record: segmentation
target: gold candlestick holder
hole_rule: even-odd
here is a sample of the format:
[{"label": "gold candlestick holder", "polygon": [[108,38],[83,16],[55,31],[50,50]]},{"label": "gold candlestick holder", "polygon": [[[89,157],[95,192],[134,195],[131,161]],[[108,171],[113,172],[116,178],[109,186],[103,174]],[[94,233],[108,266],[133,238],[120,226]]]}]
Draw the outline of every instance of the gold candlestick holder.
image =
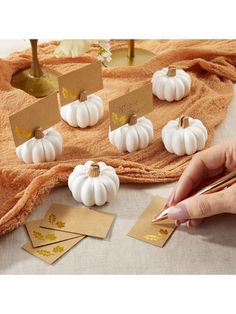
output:
[{"label": "gold candlestick holder", "polygon": [[32,52],[32,62],[31,67],[17,72],[13,75],[11,83],[14,87],[24,90],[27,93],[37,98],[41,98],[50,95],[58,90],[58,83],[57,78],[60,74],[56,72],[45,68],[41,68],[38,60],[37,47],[38,39],[32,39],[30,40]]},{"label": "gold candlestick holder", "polygon": [[135,40],[131,39],[133,40],[128,40],[128,47],[126,48],[120,48],[113,51],[112,52],[112,59],[109,63],[105,64],[109,67],[125,67],[141,65],[153,57],[155,54],[148,50],[140,48],[135,48]]}]

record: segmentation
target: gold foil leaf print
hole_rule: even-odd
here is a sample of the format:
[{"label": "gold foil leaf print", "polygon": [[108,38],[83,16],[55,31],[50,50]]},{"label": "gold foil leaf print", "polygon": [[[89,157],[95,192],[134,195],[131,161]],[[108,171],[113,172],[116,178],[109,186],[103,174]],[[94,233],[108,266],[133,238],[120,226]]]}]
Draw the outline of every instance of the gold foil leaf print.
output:
[{"label": "gold foil leaf print", "polygon": [[166,229],[160,229],[159,233],[165,235],[169,234],[168,233],[168,230]]},{"label": "gold foil leaf print", "polygon": [[26,139],[31,137],[32,135],[32,130],[28,128],[27,128],[24,130],[23,130],[19,127],[16,126],[15,128],[15,132],[17,136],[17,137],[22,138],[26,138]]},{"label": "gold foil leaf print", "polygon": [[43,234],[37,231],[33,231],[33,235],[36,239],[40,240],[44,240],[44,238]]},{"label": "gold foil leaf print", "polygon": [[57,221],[56,215],[52,213],[51,213],[48,218],[49,223],[53,224],[55,223],[58,228],[64,228],[65,226],[65,222],[61,221]]},{"label": "gold foil leaf print", "polygon": [[60,246],[57,246],[53,248],[53,252],[58,253],[60,253],[64,251],[64,247]]},{"label": "gold foil leaf print", "polygon": [[121,124],[126,124],[127,122],[127,120],[125,116],[121,116],[119,120]]},{"label": "gold foil leaf print", "polygon": [[75,93],[71,92],[70,92],[66,89],[68,88],[62,87],[62,92],[63,96],[65,99],[69,99],[72,100],[72,101],[77,99],[77,95]]},{"label": "gold foil leaf print", "polygon": [[57,239],[58,238],[54,235],[56,234],[48,234],[44,237],[48,240],[53,241]]},{"label": "gold foil leaf print", "polygon": [[57,221],[56,224],[58,228],[64,228],[65,226],[65,222],[61,221]]},{"label": "gold foil leaf print", "polygon": [[124,115],[120,117],[116,114],[117,113],[112,112],[112,119],[115,124],[119,123],[122,124],[122,125],[127,123],[127,120],[125,115]]},{"label": "gold foil leaf print", "polygon": [[157,241],[163,238],[163,236],[167,235],[168,234],[168,230],[166,229],[161,229],[155,234],[148,234],[144,236],[144,239],[150,241]]},{"label": "gold foil leaf print", "polygon": [[57,239],[56,235],[53,233],[46,234],[46,236],[45,236],[40,232],[34,230],[33,233],[32,233],[35,238],[42,241],[47,241],[45,240],[53,241]]},{"label": "gold foil leaf print", "polygon": [[145,240],[152,241],[157,241],[161,239],[161,236],[157,234],[158,235],[152,234],[147,234],[149,235],[145,235],[144,238]]},{"label": "gold foil leaf print", "polygon": [[48,218],[48,221],[52,224],[54,224],[56,220],[56,216],[54,214],[50,214]]},{"label": "gold foil leaf print", "polygon": [[119,119],[117,114],[113,112],[112,113],[112,118],[114,123],[118,123]]},{"label": "gold foil leaf print", "polygon": [[64,252],[64,247],[62,246],[58,246],[60,245],[53,247],[52,251],[43,249],[39,249],[35,252],[38,254],[42,256],[49,257],[54,255],[54,253],[60,253]]},{"label": "gold foil leaf print", "polygon": [[48,250],[40,249],[36,251],[37,253],[37,254],[48,257],[53,255],[53,253],[52,253]]}]

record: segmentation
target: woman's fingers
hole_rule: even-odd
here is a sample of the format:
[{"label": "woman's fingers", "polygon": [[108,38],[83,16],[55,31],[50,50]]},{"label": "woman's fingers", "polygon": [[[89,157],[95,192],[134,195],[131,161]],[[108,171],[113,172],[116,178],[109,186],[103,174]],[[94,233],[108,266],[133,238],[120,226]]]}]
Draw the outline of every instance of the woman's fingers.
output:
[{"label": "woman's fingers", "polygon": [[236,183],[231,186],[227,188],[225,188],[222,192],[224,195],[224,210],[223,212],[227,213],[236,214]]},{"label": "woman's fingers", "polygon": [[208,149],[195,154],[187,168],[186,168],[178,182],[176,189],[170,195],[166,203],[167,207],[174,206],[169,213],[169,218],[175,220],[177,225],[187,221],[187,225],[190,227],[195,226],[201,223],[201,219],[207,217],[225,212],[236,213],[236,184],[226,190],[211,194],[195,196],[187,198],[192,190],[193,191],[205,178],[218,175],[226,169],[231,170],[236,168],[236,138],[230,140],[223,144],[216,145]]},{"label": "woman's fingers", "polygon": [[190,163],[183,173],[178,182],[173,203],[176,203],[187,197],[192,190],[196,188],[199,184],[201,182],[206,178],[210,176],[214,176],[222,172],[224,168],[225,162],[225,156],[224,149],[223,149],[217,145],[199,153],[195,154]]},{"label": "woman's fingers", "polygon": [[175,188],[170,194],[166,200],[165,208],[167,208],[171,206],[174,198],[175,196]]},{"label": "woman's fingers", "polygon": [[[169,206],[173,205],[188,197],[191,191],[197,187],[205,178],[218,175],[220,173],[225,169],[226,154],[225,152],[226,150],[221,143],[221,145],[217,145],[210,148],[206,150],[200,152],[194,155],[188,166],[183,173],[179,180],[175,189],[169,196],[165,205]],[[235,165],[236,163],[236,155],[235,157]]]},{"label": "woman's fingers", "polygon": [[192,190],[198,186],[205,178],[210,177],[216,176],[222,172],[226,169],[231,170],[236,168],[236,139],[234,138],[222,144],[216,145],[210,148],[200,152],[194,155],[189,165],[185,170],[179,180],[176,189],[174,199],[172,199],[172,204],[176,204],[188,196]]},{"label": "woman's fingers", "polygon": [[223,213],[229,213],[236,214],[236,184],[233,185],[221,191],[215,193],[195,196],[186,199],[177,204],[172,208],[170,210],[168,214],[168,218],[175,220],[175,223],[177,226],[183,223],[187,222],[187,228],[195,227],[201,223],[204,218]]},{"label": "woman's fingers", "polygon": [[225,191],[221,191],[216,193],[205,195],[200,195],[191,197],[184,200],[177,204],[170,210],[168,214],[168,218],[175,220],[180,220],[199,219],[207,217],[229,211],[230,206],[229,201],[230,201],[227,197]]}]

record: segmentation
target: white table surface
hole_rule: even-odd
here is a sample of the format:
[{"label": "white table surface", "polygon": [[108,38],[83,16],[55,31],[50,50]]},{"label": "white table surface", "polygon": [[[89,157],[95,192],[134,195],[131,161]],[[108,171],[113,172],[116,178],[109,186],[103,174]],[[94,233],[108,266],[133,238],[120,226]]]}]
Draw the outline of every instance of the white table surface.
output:
[{"label": "white table surface", "polygon": [[[101,208],[101,209],[116,213],[116,219],[110,234],[106,240],[87,238],[82,241],[53,265],[49,265],[24,251],[20,248],[29,239],[23,226],[0,239],[0,274],[236,274],[236,215],[224,215],[210,218],[197,228],[189,230],[184,226],[179,227],[163,249],[159,248],[131,238],[126,235],[137,219],[155,195],[167,197],[175,183],[169,184],[135,185],[122,185],[116,199]],[[54,190],[44,202],[31,215],[28,220],[42,218],[52,202],[57,202],[72,205],[76,205],[68,188],[59,188]],[[236,136],[236,95],[229,106],[227,117],[216,130],[214,143],[219,143],[232,136]],[[7,56],[10,52],[24,49],[29,46],[29,42],[24,40],[0,40],[0,58]],[[234,96],[236,93],[236,85],[234,85]]]}]

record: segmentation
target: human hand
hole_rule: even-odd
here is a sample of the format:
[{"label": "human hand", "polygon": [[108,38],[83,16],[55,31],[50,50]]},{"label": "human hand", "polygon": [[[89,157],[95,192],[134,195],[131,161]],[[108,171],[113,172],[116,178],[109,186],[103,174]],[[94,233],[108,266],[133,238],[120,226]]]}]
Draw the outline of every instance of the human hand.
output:
[{"label": "human hand", "polygon": [[222,144],[216,145],[210,148],[200,152],[194,155],[190,163],[183,173],[178,182],[175,190],[171,194],[167,201],[166,206],[175,206],[169,211],[168,218],[175,220],[176,225],[186,222],[189,228],[200,224],[204,218],[223,213],[232,213],[236,214],[236,184],[234,184],[228,188],[215,193],[188,197],[191,192],[204,180],[207,178],[215,176],[226,170],[230,171],[236,168],[236,138],[233,139]]}]

